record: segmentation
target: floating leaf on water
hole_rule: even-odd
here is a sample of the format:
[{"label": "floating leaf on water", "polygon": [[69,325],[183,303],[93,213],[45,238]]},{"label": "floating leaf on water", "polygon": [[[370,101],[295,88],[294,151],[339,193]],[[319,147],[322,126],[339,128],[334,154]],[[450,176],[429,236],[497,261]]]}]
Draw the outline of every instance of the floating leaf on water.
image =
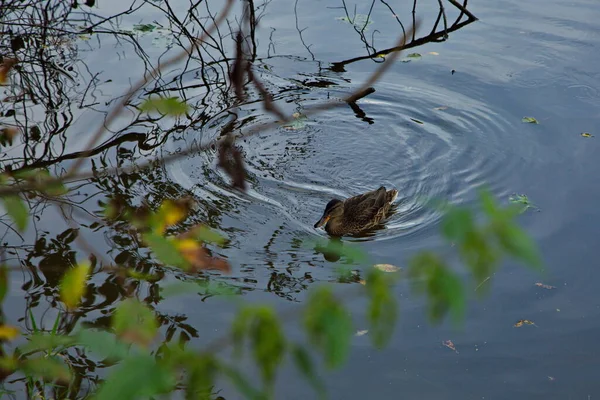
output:
[{"label": "floating leaf on water", "polygon": [[435,107],[434,110],[445,110],[449,108],[448,106],[438,106],[440,107]]},{"label": "floating leaf on water", "polygon": [[458,354],[458,352],[455,347],[454,343],[450,340],[446,340],[442,342],[442,345],[449,348],[450,349],[454,351]]},{"label": "floating leaf on water", "polygon": [[411,53],[407,55],[407,58],[412,58],[417,59],[422,57],[421,54],[417,53]]},{"label": "floating leaf on water", "polygon": [[133,28],[135,31],[144,32],[152,32],[155,28],[156,30],[156,26],[151,24],[137,24],[133,26]]},{"label": "floating leaf on water", "polygon": [[522,211],[523,212],[530,208],[540,211],[540,209],[532,203],[529,200],[527,195],[523,194],[519,194],[513,193],[509,198],[509,202],[515,204],[522,204],[524,207]]},{"label": "floating leaf on water", "polygon": [[553,286],[547,285],[540,282],[535,283],[536,286],[546,289],[551,290],[551,289],[555,289],[557,287]]},{"label": "floating leaf on water", "polygon": [[390,273],[399,271],[402,268],[389,264],[375,264],[374,267],[375,268],[381,271]]},{"label": "floating leaf on water", "polygon": [[355,335],[356,336],[358,337],[363,336],[368,333],[368,330],[360,330],[356,332]]},{"label": "floating leaf on water", "polygon": [[346,16],[341,17],[337,17],[336,20],[342,21],[354,25],[356,28],[361,29],[368,30],[368,25],[372,24],[373,20],[367,15],[361,14],[355,14],[353,19],[352,20],[350,19]]},{"label": "floating leaf on water", "polygon": [[19,329],[13,326],[7,325],[0,325],[0,340],[11,340],[17,337],[20,333]]},{"label": "floating leaf on water", "polygon": [[523,117],[522,120],[522,122],[526,123],[539,124],[539,123],[536,118],[532,117]]},{"label": "floating leaf on water", "polygon": [[583,137],[588,138],[594,137],[593,135],[587,132],[585,132],[581,133],[582,138]]},{"label": "floating leaf on water", "polygon": [[524,325],[531,325],[536,326],[534,322],[526,319],[522,319],[524,320],[520,320],[516,323],[513,326],[518,328],[523,326]]},{"label": "floating leaf on water", "polygon": [[294,120],[288,124],[284,125],[283,127],[284,129],[293,131],[294,130],[298,130],[303,129],[306,125],[307,118],[301,114],[297,112],[296,112],[292,115],[294,119]]},{"label": "floating leaf on water", "polygon": [[438,55],[440,54],[437,52],[431,51],[433,52],[429,52],[428,54],[437,56]]},{"label": "floating leaf on water", "polygon": [[362,285],[366,285],[366,280],[362,279],[363,280],[359,280],[359,283]]},{"label": "floating leaf on water", "polygon": [[548,380],[551,381],[555,381],[556,378],[551,376],[548,376]]},{"label": "floating leaf on water", "polygon": [[417,119],[411,118],[410,119],[414,122],[422,125],[423,124],[425,123]]}]

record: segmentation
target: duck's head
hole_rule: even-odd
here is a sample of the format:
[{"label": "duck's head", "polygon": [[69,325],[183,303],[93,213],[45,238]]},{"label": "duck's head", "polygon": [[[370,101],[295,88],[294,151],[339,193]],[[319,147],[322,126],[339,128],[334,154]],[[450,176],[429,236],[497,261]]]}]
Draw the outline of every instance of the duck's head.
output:
[{"label": "duck's head", "polygon": [[325,210],[321,218],[313,227],[318,228],[326,224],[330,219],[334,219],[342,216],[344,210],[343,201],[336,199],[332,199],[334,200],[329,201],[325,208]]}]

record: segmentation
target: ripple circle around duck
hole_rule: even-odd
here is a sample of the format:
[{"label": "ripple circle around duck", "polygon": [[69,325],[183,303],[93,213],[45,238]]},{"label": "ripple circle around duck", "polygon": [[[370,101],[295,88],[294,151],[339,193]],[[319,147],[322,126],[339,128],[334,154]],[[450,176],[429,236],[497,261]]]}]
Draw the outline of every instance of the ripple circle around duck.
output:
[{"label": "ripple circle around duck", "polygon": [[[369,124],[355,117],[349,108],[341,107],[316,116],[300,129],[270,131],[240,141],[244,148],[251,186],[248,200],[261,202],[274,212],[273,218],[286,218],[293,228],[309,233],[324,235],[323,231],[315,231],[313,225],[319,218],[327,201],[334,197],[343,198],[363,193],[381,186],[398,189],[397,212],[385,223],[385,227],[367,240],[383,240],[412,235],[434,226],[440,217],[440,212],[425,203],[430,199],[448,200],[454,203],[470,203],[474,197],[474,188],[484,185],[500,196],[507,196],[511,191],[502,184],[526,156],[516,158],[514,149],[506,149],[506,133],[515,128],[483,103],[458,93],[419,83],[419,87],[394,87],[378,88],[376,92],[360,102],[360,106],[375,123]],[[199,179],[210,181],[197,186],[204,196],[218,192],[233,194],[227,187],[228,180],[220,170],[215,170],[213,152],[201,156],[213,171],[202,168],[204,177],[198,176],[182,164],[174,177],[186,186]],[[528,151],[521,147],[516,153]]]}]

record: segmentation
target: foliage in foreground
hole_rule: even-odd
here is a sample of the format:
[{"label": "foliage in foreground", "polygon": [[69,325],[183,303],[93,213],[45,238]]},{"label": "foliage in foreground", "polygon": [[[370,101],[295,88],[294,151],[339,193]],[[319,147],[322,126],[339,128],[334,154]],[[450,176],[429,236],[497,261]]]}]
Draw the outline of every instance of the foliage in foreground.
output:
[{"label": "foliage in foreground", "polygon": [[[159,327],[156,314],[151,305],[132,295],[121,302],[112,313],[110,329],[104,330],[80,326],[75,333],[63,334],[57,331],[58,322],[49,333],[38,329],[33,318],[34,333],[26,336],[26,342],[0,359],[0,367],[4,376],[17,373],[25,375],[31,391],[44,393],[47,388],[54,388],[61,398],[79,396],[74,367],[69,356],[72,351],[90,352],[109,370],[105,380],[99,383],[89,394],[96,399],[123,399],[146,398],[183,391],[187,399],[212,399],[216,380],[226,379],[248,398],[272,398],[277,371],[289,359],[319,394],[324,394],[324,386],[316,371],[314,355],[318,354],[326,368],[341,367],[347,359],[352,336],[356,331],[343,297],[332,285],[320,285],[309,292],[308,299],[292,316],[301,320],[307,343],[292,341],[284,334],[283,325],[289,316],[278,316],[272,307],[265,305],[245,305],[240,300],[238,314],[232,322],[230,336],[200,352],[179,343],[165,341],[158,345]],[[392,285],[400,279],[409,279],[415,294],[426,295],[431,321],[439,322],[448,315],[458,324],[464,316],[466,292],[460,270],[456,271],[434,252],[420,252],[413,257],[405,270],[388,274],[375,267],[364,268],[365,278],[357,293],[366,296],[369,337],[377,348],[385,346],[393,334],[398,308]],[[465,208],[448,206],[442,222],[442,234],[457,250],[459,258],[476,285],[489,279],[505,256],[511,256],[532,266],[540,266],[539,256],[533,242],[516,224],[515,219],[522,210],[518,205],[499,206],[488,192],[480,192],[480,204],[484,220],[477,223],[475,213]],[[157,211],[121,208],[113,202],[106,205],[106,218],[127,220],[159,260],[164,264],[190,271],[208,268],[216,260],[208,261],[203,250],[206,242],[223,244],[224,240],[217,234],[202,226],[180,236],[167,236],[168,228],[184,220],[189,212],[189,200],[184,199],[177,201],[165,201]],[[76,313],[86,289],[91,267],[86,260],[65,273],[61,281],[60,296],[67,313]],[[257,385],[237,366],[228,362],[218,352],[229,346],[234,348],[234,358],[250,354],[260,373],[261,384]],[[181,284],[163,289],[162,298],[185,292],[207,290],[223,295],[227,294],[214,287],[202,287],[195,283]],[[341,257],[356,259],[356,248],[331,244],[330,250],[338,252]],[[17,328],[4,324],[0,329],[0,336],[5,340],[14,339],[19,333]],[[0,276],[0,301],[5,297],[10,277],[3,266]],[[153,278],[123,269],[126,282],[139,282]],[[15,220],[21,218],[21,206],[16,202],[4,202]]]}]

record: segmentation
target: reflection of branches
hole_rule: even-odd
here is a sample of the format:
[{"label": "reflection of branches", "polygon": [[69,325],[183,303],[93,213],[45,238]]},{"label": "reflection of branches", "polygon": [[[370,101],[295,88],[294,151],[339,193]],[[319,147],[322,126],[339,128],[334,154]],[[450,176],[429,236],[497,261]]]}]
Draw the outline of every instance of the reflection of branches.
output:
[{"label": "reflection of branches", "polygon": [[[400,46],[397,45],[393,47],[381,50],[374,51],[367,55],[356,57],[333,63],[331,69],[335,71],[342,71],[346,65],[359,61],[369,59],[374,59],[394,52],[416,47],[420,46],[426,43],[444,41],[450,33],[460,29],[478,19],[470,12],[466,8],[468,0],[464,0],[462,5],[455,0],[447,0],[454,6],[460,10],[460,14],[452,25],[448,28],[445,9],[442,4],[442,0],[438,0],[440,9],[432,30],[428,35],[421,37],[417,39],[415,35],[416,30],[413,30],[411,35],[405,35],[412,37],[411,41]],[[416,8],[417,0],[414,0],[412,13],[414,25],[416,19]],[[397,15],[393,11],[389,4],[382,1],[390,10],[399,22]],[[436,30],[439,24],[440,20],[444,21],[442,30]],[[467,20],[460,22],[464,15],[467,15]]]},{"label": "reflection of branches", "polygon": [[299,27],[298,20],[298,14],[297,10],[298,2],[300,0],[295,0],[294,6],[295,26],[300,38],[300,40],[302,44],[306,49],[308,51],[312,58],[312,60],[315,60],[315,56],[310,49],[312,45],[307,45],[304,40],[302,33],[308,28],[304,28],[300,29]]}]

